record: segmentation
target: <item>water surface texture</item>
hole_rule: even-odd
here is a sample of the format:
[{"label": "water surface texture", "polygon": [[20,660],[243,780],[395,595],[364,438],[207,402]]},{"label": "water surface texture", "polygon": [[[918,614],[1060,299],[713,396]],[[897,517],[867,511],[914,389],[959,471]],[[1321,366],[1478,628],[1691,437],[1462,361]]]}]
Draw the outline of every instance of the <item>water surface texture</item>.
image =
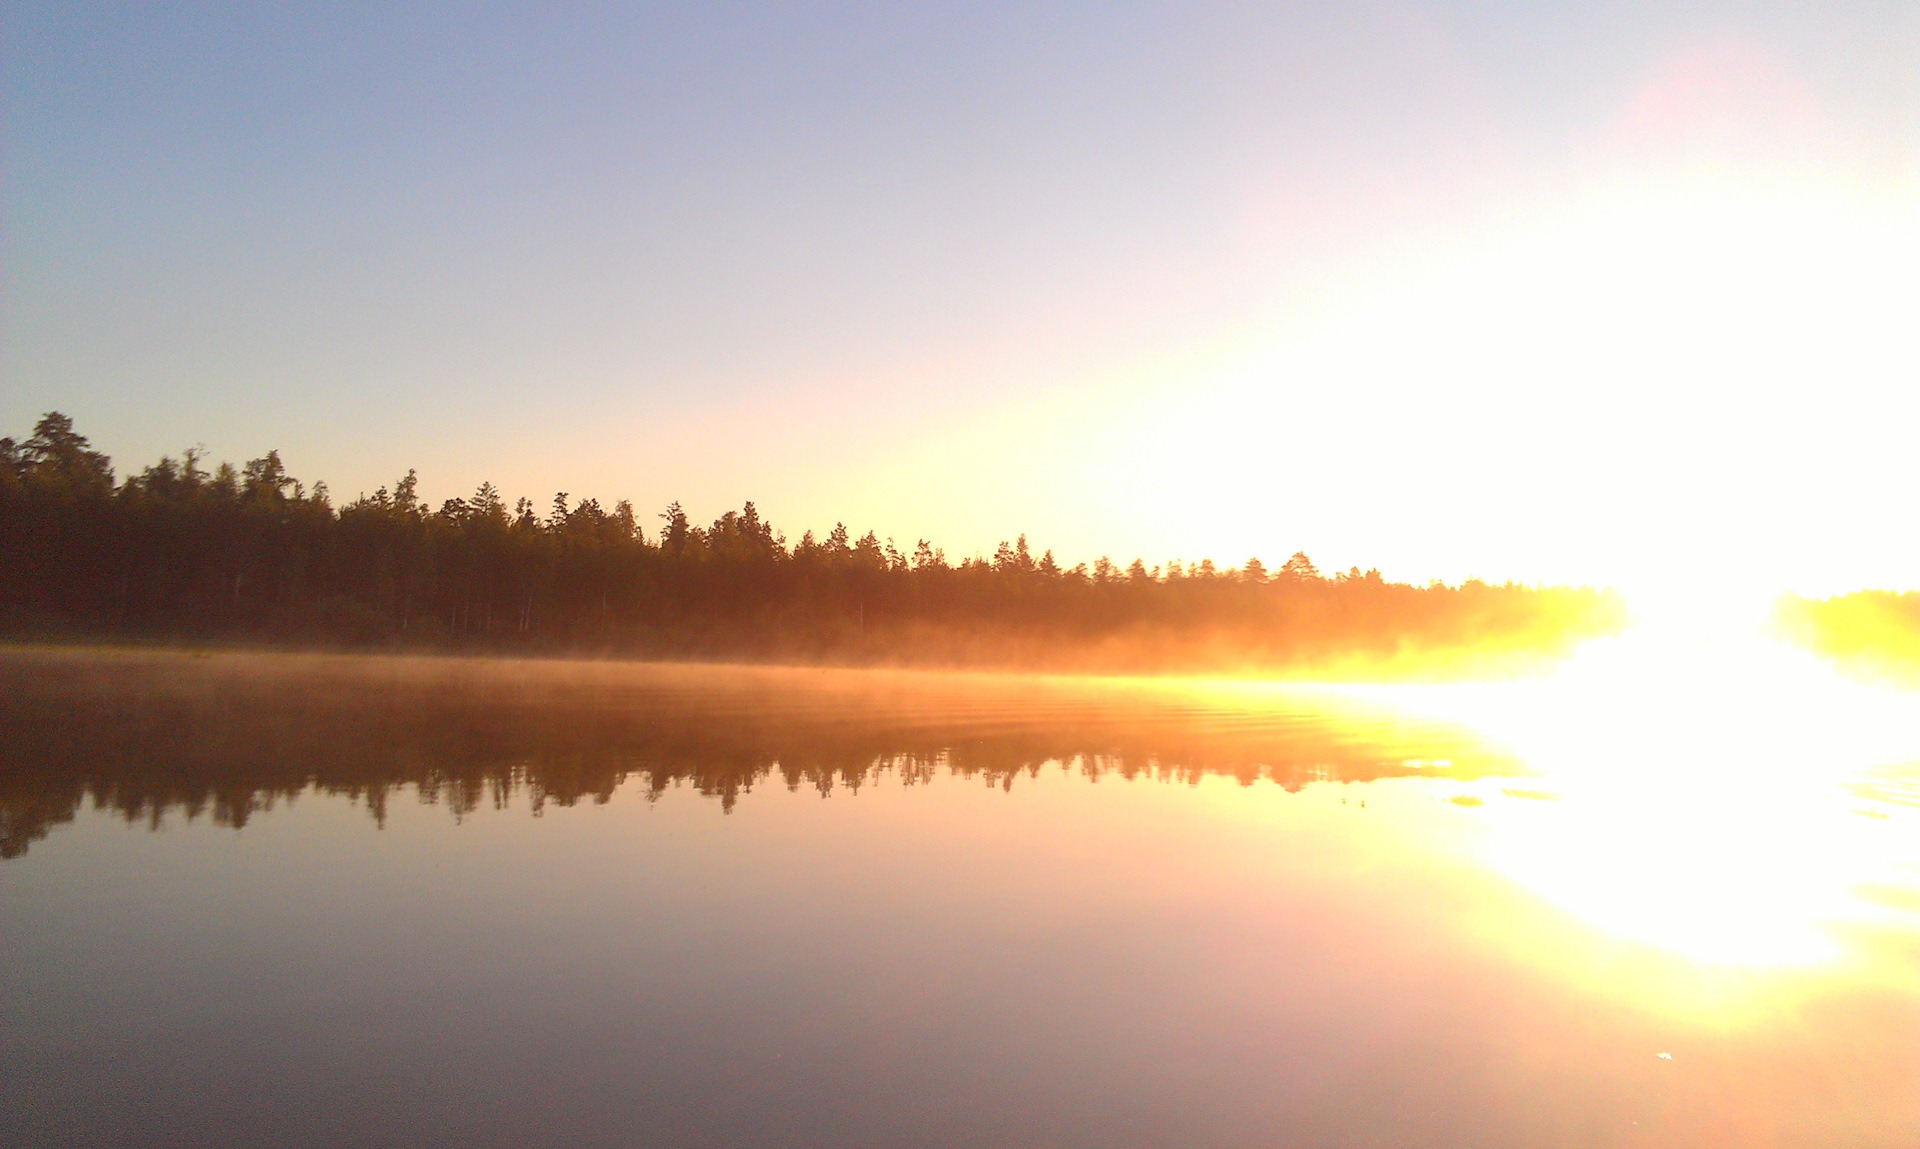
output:
[{"label": "water surface texture", "polygon": [[1910,698],[1836,682],[1811,731],[1755,685],[1608,679],[1604,659],[1558,683],[1372,689],[553,662],[14,651],[0,669],[0,1142],[9,1145],[1285,1145],[1920,1145],[1920,772],[1901,751]]}]

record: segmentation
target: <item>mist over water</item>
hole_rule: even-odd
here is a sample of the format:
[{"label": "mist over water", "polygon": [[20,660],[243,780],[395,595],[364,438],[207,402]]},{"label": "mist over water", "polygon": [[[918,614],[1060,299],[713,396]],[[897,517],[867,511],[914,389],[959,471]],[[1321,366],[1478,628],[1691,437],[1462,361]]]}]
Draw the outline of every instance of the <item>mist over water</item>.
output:
[{"label": "mist over water", "polygon": [[1892,3],[1057,5],[81,5],[21,2],[0,22],[0,1146],[1244,1146],[1916,1149],[1920,1140],[1920,606],[1912,440],[1920,418],[1920,5]]},{"label": "mist over water", "polygon": [[4,796],[4,1128],[10,1144],[169,1139],[238,1144],[331,1144],[396,1137],[414,1144],[986,1144],[1901,1145],[1920,1129],[1911,1083],[1920,1065],[1920,771],[1880,752],[1900,742],[1836,730],[1822,755],[1816,717],[1778,705],[1817,684],[1893,721],[1911,697],[1850,683],[1791,654],[1756,663],[1749,648],[1646,628],[1584,647],[1558,674],[1508,683],[1375,687],[599,663],[265,655],[9,653],[0,663]]}]

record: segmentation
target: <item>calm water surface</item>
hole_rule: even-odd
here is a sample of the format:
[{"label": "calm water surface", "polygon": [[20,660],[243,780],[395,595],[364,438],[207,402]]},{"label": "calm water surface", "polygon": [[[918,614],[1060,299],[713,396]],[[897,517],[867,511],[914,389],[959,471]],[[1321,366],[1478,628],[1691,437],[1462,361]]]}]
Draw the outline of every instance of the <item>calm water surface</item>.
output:
[{"label": "calm water surface", "polygon": [[266,656],[96,655],[24,651],[0,664],[0,1144],[15,1145],[1746,1145],[1920,1145],[1920,774],[1901,702],[1784,718],[1743,688],[1718,697],[1602,696],[1594,684],[1392,690],[1078,681],[931,674]]}]

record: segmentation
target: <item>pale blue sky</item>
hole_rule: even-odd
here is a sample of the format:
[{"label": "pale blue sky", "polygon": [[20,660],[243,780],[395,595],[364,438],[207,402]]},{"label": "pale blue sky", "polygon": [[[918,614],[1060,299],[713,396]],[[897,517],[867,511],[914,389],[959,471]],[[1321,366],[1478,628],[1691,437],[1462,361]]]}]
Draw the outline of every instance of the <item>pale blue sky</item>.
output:
[{"label": "pale blue sky", "polygon": [[[1512,386],[1477,391],[1470,343],[1422,383],[1403,356],[1356,383],[1291,345],[1460,266],[1520,267],[1621,198],[1679,196],[1689,211],[1785,212],[1802,231],[1856,209],[1865,222],[1806,258],[1855,262],[1908,237],[1920,130],[1920,43],[1913,4],[810,5],[90,5],[11,3],[3,19],[4,310],[0,317],[0,433],[20,434],[46,408],[66,409],[125,468],[198,441],[235,460],[278,447],[296,473],[351,497],[415,466],[435,496],[467,492],[484,477],[543,503],[555,488],[655,505],[677,497],[706,517],[751,496],[794,533],[838,519],[970,550],[1022,529],[1071,553],[1281,555],[1299,545],[1450,577],[1477,561],[1412,529],[1426,480],[1383,455],[1372,423],[1442,391],[1512,418]],[[1558,576],[1592,561],[1560,540],[1536,558],[1512,541],[1514,521],[1484,515],[1451,531],[1491,575]],[[1264,483],[1292,462],[1318,475],[1345,459],[1377,476],[1373,484]],[[1542,363],[1527,378],[1557,396],[1557,365]],[[1163,443],[1154,437],[1181,415],[1201,422]],[[1912,365],[1878,358],[1879,387]],[[1427,425],[1442,441],[1484,421]],[[1553,465],[1523,451],[1506,469]],[[1566,499],[1600,498],[1569,477]],[[1209,477],[1221,451],[1241,461]]]}]

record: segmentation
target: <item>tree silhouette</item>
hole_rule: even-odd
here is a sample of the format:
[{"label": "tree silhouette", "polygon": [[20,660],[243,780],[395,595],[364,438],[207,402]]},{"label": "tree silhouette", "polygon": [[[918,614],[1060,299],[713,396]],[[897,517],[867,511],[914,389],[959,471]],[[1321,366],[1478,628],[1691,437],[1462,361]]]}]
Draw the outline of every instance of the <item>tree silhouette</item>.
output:
[{"label": "tree silhouette", "polygon": [[1611,595],[1583,588],[1393,583],[1357,568],[1329,579],[1300,551],[1271,574],[1257,557],[1223,570],[1209,559],[1150,568],[1138,557],[1123,569],[1109,557],[1064,569],[1049,549],[1037,559],[1025,534],[957,565],[925,538],[904,554],[894,542],[835,523],[822,541],[808,530],[791,546],[751,501],[699,528],[678,502],[668,503],[655,539],[644,532],[631,505],[556,493],[544,518],[525,497],[512,505],[490,481],[431,510],[421,499],[417,472],[335,508],[323,483],[308,489],[289,474],[278,452],[208,471],[197,448],[163,459],[116,484],[112,464],[57,411],[42,418],[24,443],[0,438],[0,629],[16,635],[585,650],[646,656],[969,664],[1137,671],[1278,671],[1493,655],[1548,655],[1619,624],[1620,606]]}]

